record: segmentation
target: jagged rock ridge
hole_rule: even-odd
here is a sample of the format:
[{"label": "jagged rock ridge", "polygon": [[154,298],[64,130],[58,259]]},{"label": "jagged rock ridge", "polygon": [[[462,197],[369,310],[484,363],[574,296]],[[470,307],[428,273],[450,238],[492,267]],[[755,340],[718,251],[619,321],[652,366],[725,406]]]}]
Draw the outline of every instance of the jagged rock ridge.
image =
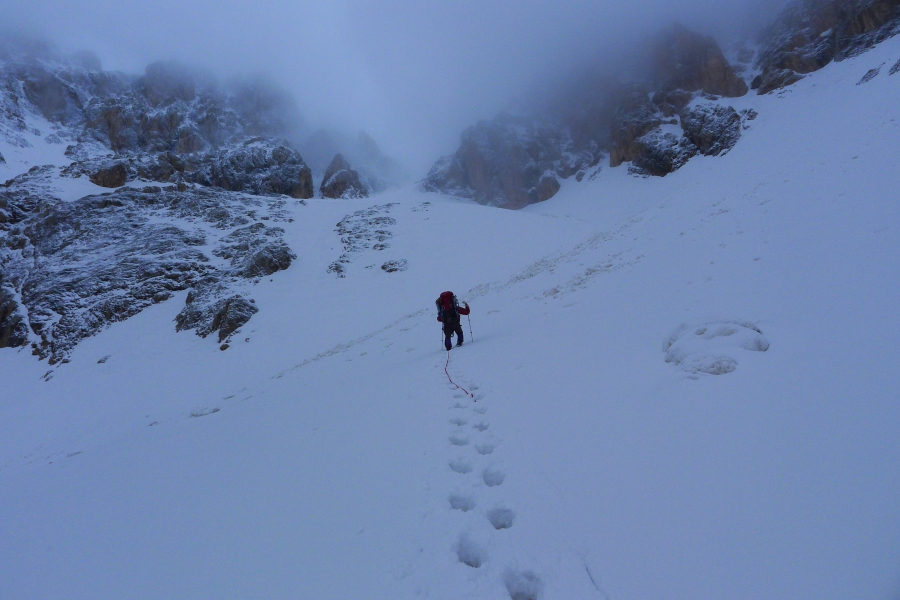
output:
[{"label": "jagged rock ridge", "polygon": [[[0,50],[2,65],[0,94],[4,129],[7,139],[25,127],[23,111],[29,106],[60,129],[54,134],[70,145],[66,153],[73,162],[65,173],[70,176],[88,175],[100,185],[114,187],[121,185],[123,168],[126,182],[139,179],[164,183],[192,182],[263,195],[289,195],[295,198],[313,197],[312,174],[298,153],[278,136],[284,133],[270,128],[278,124],[267,112],[268,105],[259,96],[278,96],[278,92],[246,86],[228,92],[210,79],[169,61],[150,64],[142,77],[87,69],[57,57],[36,58],[8,45]],[[249,94],[257,97],[255,102],[247,101]]]}]

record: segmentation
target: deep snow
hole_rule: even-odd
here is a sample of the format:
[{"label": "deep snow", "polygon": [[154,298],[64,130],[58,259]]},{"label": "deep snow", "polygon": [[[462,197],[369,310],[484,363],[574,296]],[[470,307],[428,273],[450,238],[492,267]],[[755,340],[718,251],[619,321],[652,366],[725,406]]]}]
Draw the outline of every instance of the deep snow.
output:
[{"label": "deep snow", "polygon": [[[900,37],[859,57],[826,67],[778,95],[736,99],[734,108],[755,108],[760,115],[727,157],[699,157],[665,179],[640,179],[608,167],[592,182],[567,181],[555,199],[513,213],[413,190],[392,191],[363,201],[314,200],[296,208],[284,238],[300,258],[253,290],[259,310],[229,350],[173,326],[184,296],[159,305],[80,344],[69,363],[51,370],[24,351],[0,350],[0,598],[668,598],[899,598],[900,592],[900,203],[897,190],[900,155],[900,76],[881,75],[856,86],[868,69],[900,60]],[[354,254],[342,280],[326,269],[343,252],[334,224],[356,210],[391,203],[390,248]],[[446,288],[471,303],[474,341],[451,353],[448,371],[475,399],[449,384],[432,301]],[[409,270],[385,274],[382,262],[406,258]]]}]

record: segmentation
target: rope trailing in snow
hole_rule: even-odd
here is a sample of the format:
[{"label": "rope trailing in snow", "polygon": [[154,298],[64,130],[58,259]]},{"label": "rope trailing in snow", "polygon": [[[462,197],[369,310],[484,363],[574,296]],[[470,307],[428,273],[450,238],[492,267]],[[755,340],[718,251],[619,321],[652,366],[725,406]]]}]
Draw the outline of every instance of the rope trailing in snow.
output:
[{"label": "rope trailing in snow", "polygon": [[474,398],[474,394],[470,393],[469,391],[457,384],[453,381],[449,374],[448,369],[450,358],[450,350],[447,353],[447,360],[445,366],[445,374],[447,375],[448,379],[452,385],[466,393],[470,397]]}]

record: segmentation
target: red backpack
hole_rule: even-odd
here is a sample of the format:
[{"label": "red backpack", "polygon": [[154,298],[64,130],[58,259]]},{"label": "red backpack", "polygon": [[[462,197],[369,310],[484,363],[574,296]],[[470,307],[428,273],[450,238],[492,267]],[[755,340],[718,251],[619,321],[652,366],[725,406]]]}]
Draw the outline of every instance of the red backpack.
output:
[{"label": "red backpack", "polygon": [[455,295],[450,291],[445,291],[440,296],[436,303],[443,323],[449,326],[454,326],[459,323],[458,301]]}]

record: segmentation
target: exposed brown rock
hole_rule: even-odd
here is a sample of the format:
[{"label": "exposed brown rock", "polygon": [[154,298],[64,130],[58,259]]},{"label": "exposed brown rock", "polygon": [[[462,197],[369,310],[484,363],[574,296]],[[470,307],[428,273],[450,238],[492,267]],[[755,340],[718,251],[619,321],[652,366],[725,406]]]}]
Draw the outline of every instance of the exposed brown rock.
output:
[{"label": "exposed brown rock", "polygon": [[353,198],[368,197],[368,190],[360,180],[359,173],[355,171],[341,154],[337,154],[332,161],[325,173],[320,189],[323,198]]},{"label": "exposed brown rock", "polygon": [[99,170],[90,175],[90,180],[95,184],[102,187],[111,188],[116,188],[120,187],[126,183],[128,175],[127,170],[122,163],[117,163],[113,165]]},{"label": "exposed brown rock", "polygon": [[664,89],[681,89],[692,92],[699,91],[727,97],[737,97],[745,95],[748,90],[746,83],[735,72],[724,56],[719,46],[713,38],[693,32],[677,24],[671,30],[667,31],[653,47],[653,65],[657,80],[661,83]]},{"label": "exposed brown rock", "polygon": [[752,85],[753,89],[757,89],[759,94],[766,94],[793,84],[804,77],[790,69],[783,69],[781,70],[773,70],[767,71],[759,75],[753,80]]},{"label": "exposed brown rock", "polygon": [[652,97],[653,103],[657,105],[665,117],[670,118],[677,114],[681,113],[694,97],[693,93],[678,89],[673,90],[664,90],[654,93]]},{"label": "exposed brown rock", "polygon": [[626,162],[635,160],[642,152],[644,147],[638,140],[661,125],[656,106],[650,101],[647,89],[636,85],[628,93],[623,96],[612,131],[612,146],[610,150],[610,167],[616,167]]},{"label": "exposed brown rock", "polygon": [[762,50],[756,62],[762,73],[754,80],[754,87],[761,95],[796,82],[803,75],[820,69],[834,60],[840,60],[860,53],[889,37],[900,33],[900,0],[794,0],[783,12],[765,34]]},{"label": "exposed brown rock", "polygon": [[562,91],[544,108],[530,115],[501,113],[492,120],[480,122],[463,133],[456,153],[438,160],[422,183],[425,190],[472,198],[479,203],[514,209],[551,198],[559,189],[559,180],[574,176],[579,181],[608,154],[612,168],[631,161],[631,169],[641,174],[664,175],[677,169],[700,151],[686,135],[662,130],[661,125],[678,125],[691,102],[700,94],[711,100],[717,100],[719,96],[739,96],[747,93],[747,85],[727,61],[718,45],[712,38],[691,32],[680,26],[665,31],[653,49],[652,77],[650,82],[636,83],[611,77],[586,75],[582,81]]},{"label": "exposed brown rock", "polygon": [[4,288],[0,287],[0,348],[9,347],[17,347],[26,345],[28,341],[28,336],[27,327],[23,319],[18,313],[18,305],[11,294]]},{"label": "exposed brown rock", "polygon": [[561,186],[556,177],[551,175],[545,175],[539,182],[536,188],[537,198],[537,202],[542,202],[551,198],[560,190]]}]

